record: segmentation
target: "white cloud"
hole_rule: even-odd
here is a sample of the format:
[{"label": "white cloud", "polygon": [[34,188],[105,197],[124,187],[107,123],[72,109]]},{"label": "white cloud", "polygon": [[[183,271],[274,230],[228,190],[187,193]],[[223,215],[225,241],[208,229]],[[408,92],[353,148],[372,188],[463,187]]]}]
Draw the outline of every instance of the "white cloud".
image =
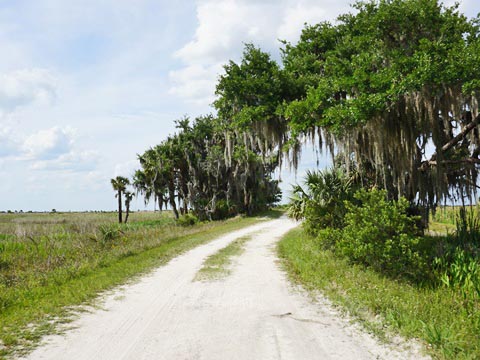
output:
[{"label": "white cloud", "polygon": [[116,165],[114,171],[114,177],[118,176],[129,177],[133,176],[135,170],[139,169],[140,167],[138,160],[129,160],[131,161],[124,162]]},{"label": "white cloud", "polygon": [[46,69],[33,68],[29,69],[17,70],[12,72],[0,74],[0,111],[5,114],[14,110],[19,107],[25,106],[34,103],[50,103],[55,97],[55,81],[53,76]]},{"label": "white cloud", "polygon": [[61,128],[56,126],[51,128],[41,130],[27,136],[18,134],[9,128],[4,128],[0,130],[0,159],[13,161],[18,160],[30,162],[30,170],[46,170],[59,171],[59,170],[80,172],[94,170],[97,166],[99,158],[99,154],[95,151],[86,151],[81,149],[77,149],[75,145],[76,135],[76,130],[69,127]]},{"label": "white cloud", "polygon": [[309,6],[303,2],[299,2],[289,7],[285,8],[282,18],[283,19],[277,31],[277,38],[286,40],[290,42],[296,42],[300,36],[300,35],[305,23],[309,24],[313,24],[317,23],[321,20],[327,20],[328,9],[325,2],[322,2],[322,6]]},{"label": "white cloud", "polygon": [[275,11],[276,6],[272,4],[265,4],[261,2],[254,3],[238,0],[229,0],[225,1],[211,0],[202,2],[197,7],[197,17],[199,22],[194,39],[185,45],[175,53],[176,57],[189,64],[199,64],[223,62],[228,55],[234,56],[242,42],[255,41],[259,42],[262,40],[270,42],[272,30],[277,26],[275,16],[265,16],[265,14]]},{"label": "white cloud", "polygon": [[21,141],[14,133],[11,128],[6,127],[0,129],[0,158],[16,156],[21,152]]},{"label": "white cloud", "polygon": [[327,0],[320,2],[313,0],[296,1],[292,0],[266,1],[238,0],[208,0],[198,2],[197,9],[198,26],[193,39],[175,52],[173,56],[183,61],[184,67],[178,70],[170,72],[169,76],[171,83],[170,93],[194,102],[203,103],[212,101],[216,80],[222,70],[222,65],[227,63],[230,59],[238,61],[245,43],[254,43],[266,51],[271,52],[274,57],[278,57],[279,40],[285,40],[293,42],[297,40],[305,23],[316,23],[327,20],[333,20],[341,13],[348,11],[349,7],[347,3],[331,0]]},{"label": "white cloud", "polygon": [[48,160],[42,160],[36,161],[32,164],[31,169],[34,170],[63,171],[74,172],[89,172],[94,171],[98,163],[99,155],[96,151],[82,151],[78,152],[74,150],[67,153],[62,154],[56,158]]},{"label": "white cloud", "polygon": [[31,161],[30,169],[35,170],[61,171],[78,172],[93,171],[97,166],[100,157],[97,151],[88,151],[76,148],[76,129],[68,127],[62,128],[56,126],[48,129],[41,130],[26,137],[21,147],[23,152],[21,159]]},{"label": "white cloud", "polygon": [[56,126],[49,129],[39,131],[27,137],[24,142],[23,147],[25,154],[29,159],[46,160],[55,159],[70,152],[74,141],[74,130],[70,128],[61,128]]},{"label": "white cloud", "polygon": [[215,82],[211,79],[215,80],[222,70],[222,63],[216,63],[212,65],[207,64],[203,65],[195,64],[187,66],[179,70],[169,72],[169,76],[172,82],[172,85],[168,93],[186,98],[195,103],[200,104],[209,104],[213,102],[215,89]]}]

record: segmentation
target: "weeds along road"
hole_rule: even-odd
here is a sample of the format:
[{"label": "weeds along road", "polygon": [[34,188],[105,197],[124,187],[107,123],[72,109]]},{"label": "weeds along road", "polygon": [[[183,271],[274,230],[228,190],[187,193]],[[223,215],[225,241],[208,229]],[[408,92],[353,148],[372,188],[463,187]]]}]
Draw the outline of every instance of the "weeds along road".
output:
[{"label": "weeds along road", "polygon": [[[197,248],[173,260],[136,283],[122,288],[107,296],[101,310],[83,314],[73,324],[74,328],[63,335],[57,335],[46,338],[43,345],[30,354],[27,359],[109,360],[130,359],[203,359],[207,360],[222,359],[337,359],[418,358],[418,354],[407,353],[381,345],[339,316],[327,305],[321,302],[312,303],[310,299],[289,284],[275,256],[275,242],[296,224],[286,217],[258,224],[236,231]],[[245,245],[245,252],[234,260],[231,274],[222,280],[202,281],[193,281],[205,258],[223,248],[236,239],[251,234],[251,238]]]}]

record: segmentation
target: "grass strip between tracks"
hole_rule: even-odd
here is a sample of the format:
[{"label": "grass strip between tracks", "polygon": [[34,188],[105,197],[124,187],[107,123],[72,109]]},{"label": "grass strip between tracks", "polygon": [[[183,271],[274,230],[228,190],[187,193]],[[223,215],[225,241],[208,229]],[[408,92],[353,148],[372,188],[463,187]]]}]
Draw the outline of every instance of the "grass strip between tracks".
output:
[{"label": "grass strip between tracks", "polygon": [[227,277],[231,272],[231,266],[234,257],[241,255],[244,251],[244,247],[247,241],[251,239],[251,235],[247,236],[241,237],[230,243],[230,244],[211,255],[205,260],[202,267],[196,275],[194,280],[198,281],[211,280],[218,280]]}]

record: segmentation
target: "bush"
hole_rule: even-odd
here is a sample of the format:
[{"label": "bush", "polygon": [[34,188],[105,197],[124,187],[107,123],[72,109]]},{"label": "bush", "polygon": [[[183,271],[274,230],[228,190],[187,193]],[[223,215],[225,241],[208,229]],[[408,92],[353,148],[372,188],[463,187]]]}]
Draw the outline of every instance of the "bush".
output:
[{"label": "bush", "polygon": [[465,208],[461,208],[456,219],[456,229],[455,233],[447,235],[443,253],[435,258],[434,264],[437,275],[443,285],[452,290],[461,293],[466,305],[478,303],[480,297],[480,223],[477,215],[472,212],[467,212]]},{"label": "bush", "polygon": [[459,213],[456,217],[456,229],[455,236],[457,240],[457,245],[465,249],[470,248],[476,248],[480,247],[480,222],[478,216],[472,211],[468,212],[463,206],[459,211]]},{"label": "bush", "polygon": [[118,224],[105,224],[100,226],[99,225],[98,230],[100,234],[100,242],[104,245],[106,245],[121,237],[124,233],[123,232]]},{"label": "bush", "polygon": [[318,239],[323,249],[325,249],[334,250],[338,242],[339,242],[343,235],[342,230],[338,229],[330,228],[326,228],[318,231],[317,239]]},{"label": "bush", "polygon": [[231,208],[228,203],[225,199],[221,199],[216,202],[216,205],[215,210],[212,215],[212,220],[218,220],[225,219],[231,216]]},{"label": "bush", "polygon": [[367,191],[362,189],[353,196],[359,201],[360,205],[356,205],[352,203],[347,203],[348,212],[345,217],[345,226],[340,236],[336,235],[336,251],[356,262],[373,267],[375,270],[397,276],[401,276],[409,278],[416,278],[425,272],[425,264],[417,250],[420,239],[418,230],[415,224],[417,219],[407,216],[408,201],[402,198],[397,201],[388,201],[386,191],[375,190]]},{"label": "bush", "polygon": [[297,220],[304,219],[303,225],[306,232],[310,235],[316,236],[320,230],[328,228],[339,228],[343,227],[346,212],[345,201],[353,201],[353,178],[347,174],[343,168],[334,168],[321,171],[307,172],[304,182],[306,186],[303,188],[297,184],[293,187],[287,214]]},{"label": "bush", "polygon": [[191,226],[195,224],[199,221],[197,217],[191,213],[188,213],[181,216],[177,219],[177,224],[181,226]]}]

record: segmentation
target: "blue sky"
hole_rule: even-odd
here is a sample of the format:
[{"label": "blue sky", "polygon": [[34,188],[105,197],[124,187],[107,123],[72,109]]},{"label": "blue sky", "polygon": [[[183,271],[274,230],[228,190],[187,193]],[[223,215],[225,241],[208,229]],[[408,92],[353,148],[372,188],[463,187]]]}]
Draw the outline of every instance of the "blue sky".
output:
[{"label": "blue sky", "polygon": [[[304,24],[333,19],[339,14],[350,10],[346,0],[224,0],[173,1],[154,0],[0,0],[0,160],[0,210],[113,210],[116,203],[108,180],[117,175],[129,176],[137,166],[136,154],[158,143],[174,130],[173,121],[187,114],[193,117],[210,112],[216,78],[229,59],[239,60],[245,42],[253,42],[278,57],[279,38],[295,42]],[[460,6],[465,15],[473,16],[480,12],[478,0],[464,0]],[[304,170],[315,166],[316,162],[311,150],[306,150],[299,172],[300,179]],[[293,179],[293,174],[283,173],[284,189]],[[133,208],[143,208],[143,201],[139,198]]]}]

